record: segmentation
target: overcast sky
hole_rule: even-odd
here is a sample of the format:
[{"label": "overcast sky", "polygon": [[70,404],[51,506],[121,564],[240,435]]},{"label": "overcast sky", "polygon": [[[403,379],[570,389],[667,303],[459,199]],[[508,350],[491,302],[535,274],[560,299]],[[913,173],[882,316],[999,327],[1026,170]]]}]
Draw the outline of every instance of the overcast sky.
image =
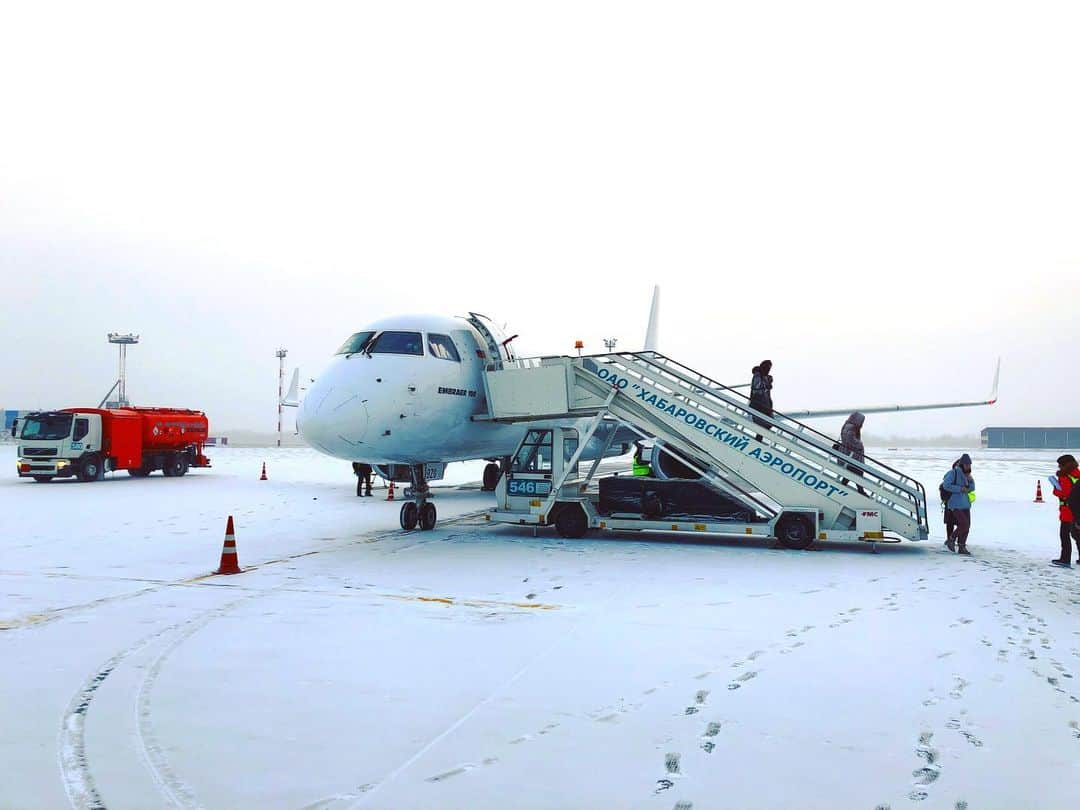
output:
[{"label": "overcast sky", "polygon": [[234,4],[212,3],[5,3],[0,18],[0,276],[3,280],[1,408],[96,405],[116,377],[116,352],[104,340],[108,331],[135,331],[144,341],[129,354],[129,393],[134,402],[205,408],[217,429],[274,429],[279,345],[313,377],[344,338],[370,321],[397,313],[480,311],[507,325],[533,353],[571,352],[575,338],[597,352],[608,335],[628,350],[641,347],[653,283],[662,285],[661,350],[724,382],[744,381],[759,359],[773,359],[778,410],[981,397],[989,393],[995,358],[1003,356],[1001,400],[995,408],[870,417],[865,435],[973,434],[986,424],[1075,424],[1080,421],[1080,3],[671,2]]}]

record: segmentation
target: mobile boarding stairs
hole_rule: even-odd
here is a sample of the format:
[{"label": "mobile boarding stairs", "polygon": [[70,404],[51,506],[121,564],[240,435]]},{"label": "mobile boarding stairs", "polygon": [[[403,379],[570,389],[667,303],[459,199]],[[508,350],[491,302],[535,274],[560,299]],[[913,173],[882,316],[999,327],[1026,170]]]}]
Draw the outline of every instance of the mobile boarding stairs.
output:
[{"label": "mobile boarding stairs", "polygon": [[[835,440],[796,420],[753,412],[745,396],[655,351],[517,360],[516,365],[490,369],[484,374],[489,414],[473,418],[527,425],[522,442],[496,488],[497,508],[486,515],[490,521],[538,526],[553,525],[565,537],[580,537],[589,529],[645,530],[775,538],[789,548],[807,548],[816,540],[858,540],[872,543],[927,539],[929,532],[925,489],[917,481],[869,457],[861,463],[837,451]],[[713,490],[738,507],[739,519],[694,513],[666,514],[656,500],[634,509],[604,507],[591,482],[614,437],[616,421],[655,441],[653,467],[662,451],[686,466]],[[584,476],[579,465],[587,446],[594,450],[601,447]]]}]

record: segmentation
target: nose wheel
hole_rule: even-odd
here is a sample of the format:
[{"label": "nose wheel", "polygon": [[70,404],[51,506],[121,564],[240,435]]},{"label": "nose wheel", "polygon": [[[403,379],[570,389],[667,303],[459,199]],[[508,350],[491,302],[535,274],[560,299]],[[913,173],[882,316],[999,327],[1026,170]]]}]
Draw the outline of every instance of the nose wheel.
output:
[{"label": "nose wheel", "polygon": [[416,503],[410,501],[402,504],[399,516],[400,526],[406,531],[411,531],[415,529],[418,523],[419,511]]},{"label": "nose wheel", "polygon": [[437,511],[435,505],[430,502],[426,502],[419,510],[419,524],[421,529],[427,531],[434,529],[437,519]]},{"label": "nose wheel", "polygon": [[429,531],[435,528],[437,520],[437,511],[435,505],[428,500],[430,496],[429,488],[423,474],[423,465],[416,465],[412,468],[413,486],[410,491],[413,499],[402,504],[399,516],[400,526],[406,531],[412,531],[418,527],[424,531]]}]

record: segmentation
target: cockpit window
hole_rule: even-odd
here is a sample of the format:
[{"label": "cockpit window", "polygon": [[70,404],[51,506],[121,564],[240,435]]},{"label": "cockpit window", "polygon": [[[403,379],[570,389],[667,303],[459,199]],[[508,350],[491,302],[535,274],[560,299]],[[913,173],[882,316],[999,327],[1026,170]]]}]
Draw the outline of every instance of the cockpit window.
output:
[{"label": "cockpit window", "polygon": [[428,334],[428,340],[429,352],[434,357],[445,360],[460,362],[460,356],[453,342],[449,336],[440,334]]},{"label": "cockpit window", "polygon": [[383,353],[413,355],[423,356],[423,348],[422,337],[419,332],[391,331],[384,331],[379,334],[365,350],[370,354]]},{"label": "cockpit window", "polygon": [[346,340],[335,354],[354,354],[364,350],[367,344],[375,333],[372,331],[366,331],[355,333]]}]

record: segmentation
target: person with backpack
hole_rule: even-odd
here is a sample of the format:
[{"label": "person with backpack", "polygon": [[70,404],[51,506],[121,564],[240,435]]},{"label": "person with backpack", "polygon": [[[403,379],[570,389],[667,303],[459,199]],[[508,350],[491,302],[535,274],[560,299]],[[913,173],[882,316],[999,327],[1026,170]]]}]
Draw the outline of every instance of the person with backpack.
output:
[{"label": "person with backpack", "polygon": [[972,461],[969,455],[965,452],[945,476],[940,488],[949,494],[946,509],[952,512],[955,528],[946,541],[946,545],[950,552],[954,551],[960,555],[971,556],[966,546],[971,525],[971,507],[974,499],[975,483],[971,475]]},{"label": "person with backpack", "polygon": [[[942,484],[939,487],[939,495],[943,508],[944,515],[943,518],[945,526],[946,540],[945,545],[948,547],[955,533],[956,527],[956,521],[952,511],[948,506],[948,501],[951,495]],[[960,461],[958,458],[952,465],[953,470],[959,465]]]},{"label": "person with backpack", "polygon": [[[863,442],[861,438],[861,430],[865,420],[865,415],[857,411],[849,415],[841,430],[840,440],[833,448],[859,462],[865,462],[865,451]],[[863,476],[862,470],[854,465],[846,465],[848,470],[856,475]],[[860,494],[865,494],[863,488],[857,484],[856,488]],[[849,478],[843,478],[842,483],[846,486],[849,482]]]},{"label": "person with backpack", "polygon": [[1073,455],[1067,454],[1057,458],[1058,466],[1057,476],[1050,481],[1057,482],[1053,489],[1053,493],[1059,500],[1059,510],[1061,553],[1058,559],[1052,560],[1051,564],[1062,567],[1071,567],[1072,540],[1076,543],[1078,554],[1077,561],[1080,565],[1080,526],[1076,520],[1080,515],[1080,472],[1077,461]]},{"label": "person with backpack", "polygon": [[[749,402],[751,409],[771,417],[774,412],[771,392],[773,385],[773,378],[771,374],[772,360],[766,360],[752,369],[752,378]],[[767,428],[772,428],[768,422],[755,416],[753,421],[760,426]],[[760,441],[762,437],[760,433],[756,438]]]}]

